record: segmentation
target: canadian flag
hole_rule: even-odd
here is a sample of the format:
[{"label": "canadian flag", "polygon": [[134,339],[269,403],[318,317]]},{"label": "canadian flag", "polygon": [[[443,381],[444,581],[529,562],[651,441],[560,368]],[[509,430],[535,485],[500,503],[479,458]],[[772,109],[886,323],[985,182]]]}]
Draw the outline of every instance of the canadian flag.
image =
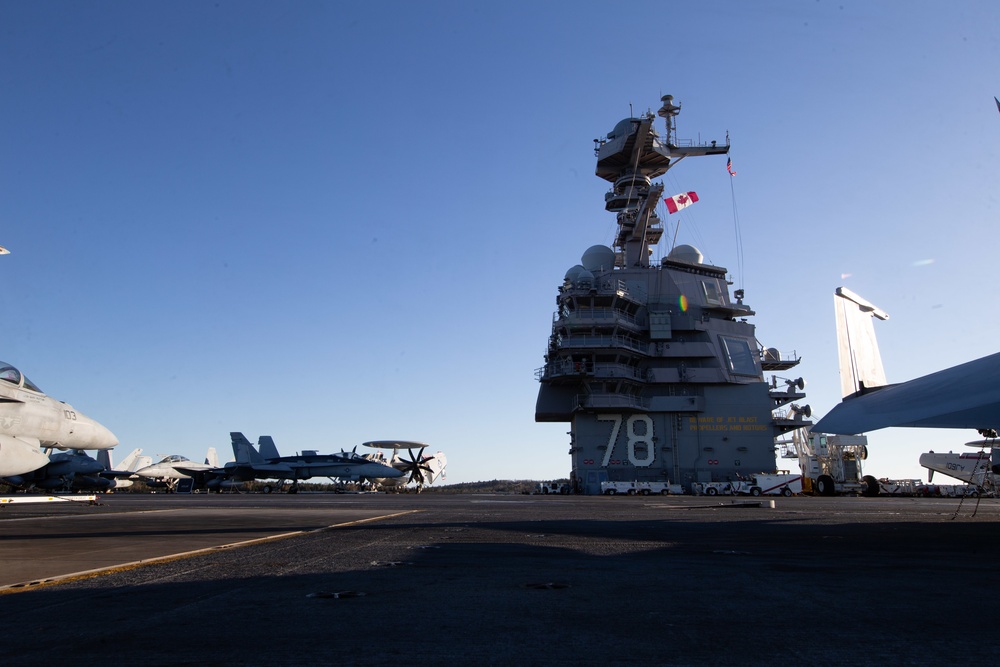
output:
[{"label": "canadian flag", "polygon": [[666,198],[664,201],[670,214],[672,214],[698,201],[698,195],[694,192],[686,192]]}]

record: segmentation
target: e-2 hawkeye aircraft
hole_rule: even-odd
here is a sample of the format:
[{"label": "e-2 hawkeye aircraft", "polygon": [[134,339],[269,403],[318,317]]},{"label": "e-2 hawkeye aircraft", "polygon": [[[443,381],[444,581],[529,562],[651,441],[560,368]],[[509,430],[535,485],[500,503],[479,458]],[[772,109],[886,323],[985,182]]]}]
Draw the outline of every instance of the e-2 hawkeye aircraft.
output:
[{"label": "e-2 hawkeye aircraft", "polygon": [[43,450],[48,448],[90,450],[111,449],[120,443],[109,429],[63,402],[58,401],[46,395],[14,366],[0,361],[0,477],[23,475],[49,464],[51,459]]},{"label": "e-2 hawkeye aircraft", "polygon": [[[259,440],[260,452],[239,432],[230,432],[235,460],[220,468],[200,472],[208,477],[207,486],[211,489],[257,479],[277,479],[279,489],[287,479],[293,481],[287,492],[294,494],[297,490],[297,481],[318,477],[337,478],[352,481],[401,477],[404,473],[393,468],[367,459],[353,452],[342,452],[335,454],[320,454],[314,450],[305,450],[300,454],[292,456],[279,456],[271,436],[261,436]],[[263,488],[264,493],[271,493],[275,488],[266,484]],[[175,466],[182,473],[190,472],[182,466]]]},{"label": "e-2 hawkeye aircraft", "polygon": [[[979,440],[965,443],[967,446],[980,448],[978,453],[943,453],[931,451],[920,455],[919,462],[921,466],[928,469],[928,483],[932,482],[936,471],[974,486],[977,491],[994,491],[996,487],[997,475],[992,469],[992,462],[1000,460],[1000,447],[995,440]],[[987,448],[991,448],[991,452],[987,452]]]},{"label": "e-2 hawkeye aircraft", "polygon": [[[379,452],[365,457],[371,460],[388,464],[403,474],[400,478],[380,480],[379,485],[387,489],[400,490],[412,483],[419,493],[425,485],[431,485],[440,478],[444,477],[447,464],[447,459],[444,453],[440,451],[433,455],[424,453],[428,445],[418,442],[391,440],[382,440],[362,443],[367,447],[392,450],[392,457],[386,457]],[[402,449],[407,449],[409,459],[399,455]],[[415,455],[413,449],[419,450]]]}]

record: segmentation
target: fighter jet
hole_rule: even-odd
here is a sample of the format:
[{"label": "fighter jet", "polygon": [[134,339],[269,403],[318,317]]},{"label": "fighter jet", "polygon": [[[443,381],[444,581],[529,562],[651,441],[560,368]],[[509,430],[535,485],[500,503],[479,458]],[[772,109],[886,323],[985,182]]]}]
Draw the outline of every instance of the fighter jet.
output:
[{"label": "fighter jet", "polygon": [[158,462],[136,470],[135,475],[145,480],[147,485],[153,488],[165,488],[169,491],[176,490],[178,482],[182,479],[192,478],[196,487],[205,487],[209,478],[217,477],[210,472],[219,468],[218,456],[215,447],[209,447],[203,463],[198,463],[180,455],[172,455],[164,457]]},{"label": "fighter jet", "polygon": [[[854,392],[846,395],[843,400],[813,426],[815,432],[839,434],[856,434],[887,427],[974,428],[988,440],[996,441],[1000,428],[1000,352],[898,384],[885,384],[875,337],[871,325],[871,316],[879,317],[877,308],[843,288],[838,288],[835,299],[838,309],[838,339],[841,351],[841,378],[848,374],[855,378]],[[845,304],[837,298],[853,303],[856,307],[846,306],[851,313],[861,313],[859,322],[867,320],[867,330],[862,335],[848,326],[841,326],[840,308]],[[1000,474],[1000,461],[993,460],[993,470]]]},{"label": "fighter jet", "polygon": [[23,489],[30,489],[34,488],[51,491],[62,490],[69,491],[77,477],[97,477],[104,469],[103,465],[83,452],[76,450],[71,452],[51,454],[48,458],[48,463],[40,468],[21,475],[4,477],[3,481],[8,484]]},{"label": "fighter jet", "polygon": [[[124,478],[133,473],[109,469],[110,457],[100,457],[110,450],[100,450],[98,461],[79,450],[73,450],[65,453],[50,453],[47,464],[40,468],[21,475],[4,477],[0,480],[4,483],[22,490],[67,491],[103,491],[130,486],[132,482]],[[135,449],[122,463],[126,465],[137,457],[142,449]]]},{"label": "fighter jet", "polygon": [[942,370],[907,382],[879,387],[866,387],[854,395],[846,398],[813,427],[814,431],[827,433],[852,434],[894,426],[941,428],[970,428],[982,431],[1000,430],[1000,354],[999,353]]},{"label": "fighter jet", "polygon": [[112,448],[119,443],[113,433],[101,424],[77,411],[72,406],[49,397],[13,366],[0,361],[0,477],[16,476],[33,471],[49,463],[49,457],[41,449],[46,448],[99,450]]},{"label": "fighter jet", "polygon": [[1000,430],[1000,353],[988,356],[899,384],[887,384],[871,322],[872,317],[887,319],[887,314],[845,288],[838,288],[835,296],[844,400],[812,427],[814,432],[853,434],[894,426],[938,428],[970,428],[983,431]]},{"label": "fighter jet", "polygon": [[[270,436],[261,436],[259,443],[264,453],[255,449],[242,433],[232,431],[231,439],[236,460],[208,473],[218,475],[219,479],[231,482],[259,479],[277,479],[279,488],[287,480],[293,480],[287,492],[292,493],[297,491],[297,481],[318,477],[336,478],[351,481],[401,477],[404,473],[389,466],[368,460],[355,452],[343,452],[323,455],[314,450],[306,450],[295,456],[276,456],[277,450]],[[263,490],[269,494],[274,488],[267,484]]]}]

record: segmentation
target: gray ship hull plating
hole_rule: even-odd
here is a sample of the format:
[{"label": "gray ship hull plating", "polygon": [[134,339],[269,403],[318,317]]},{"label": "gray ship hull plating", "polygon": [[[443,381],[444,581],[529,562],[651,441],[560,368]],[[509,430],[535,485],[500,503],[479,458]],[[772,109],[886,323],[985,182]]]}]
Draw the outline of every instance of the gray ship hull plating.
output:
[{"label": "gray ship hull plating", "polygon": [[601,494],[601,481],[668,481],[690,490],[694,482],[726,481],[755,473],[776,471],[775,437],[803,424],[801,413],[781,411],[781,407],[804,397],[801,381],[765,380],[764,372],[789,370],[799,359],[782,359],[776,350],[761,347],[749,318],[755,314],[743,301],[742,289],[730,295],[726,269],[703,263],[700,251],[690,246],[677,246],[656,266],[649,262],[649,247],[659,241],[664,229],[654,210],[664,187],[651,182],[684,157],[728,153],[728,144],[676,147],[672,121],[680,110],[668,95],[659,113],[668,123],[664,142],[652,127],[653,115],[622,120],[595,149],[598,158],[597,175],[615,184],[606,196],[606,210],[617,213],[619,231],[613,248],[593,245],[567,273],[560,289],[544,366],[535,373],[540,384],[536,408],[536,422],[570,422],[571,481],[578,493]]}]

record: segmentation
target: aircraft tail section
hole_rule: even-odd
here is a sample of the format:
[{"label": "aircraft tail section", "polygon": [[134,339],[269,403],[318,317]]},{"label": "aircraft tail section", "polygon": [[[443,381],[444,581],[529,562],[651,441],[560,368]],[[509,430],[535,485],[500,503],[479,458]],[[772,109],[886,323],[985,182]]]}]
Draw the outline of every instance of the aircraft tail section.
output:
[{"label": "aircraft tail section", "polygon": [[443,452],[438,451],[432,459],[428,462],[428,466],[431,470],[428,483],[432,484],[440,478],[446,478],[446,473],[447,459]]},{"label": "aircraft tail section", "polygon": [[152,465],[153,463],[152,457],[145,455],[141,455],[136,457],[134,462],[131,467],[125,469],[130,472],[134,472],[148,466]]},{"label": "aircraft tail section", "polygon": [[835,306],[842,396],[847,397],[865,389],[883,386],[887,384],[873,325],[873,317],[884,321],[889,318],[888,314],[861,297],[844,287],[838,287],[835,293]]},{"label": "aircraft tail section", "polygon": [[278,451],[272,437],[268,435],[261,435],[258,440],[258,446],[260,454],[264,459],[275,459],[280,458]]},{"label": "aircraft tail section", "polygon": [[[130,472],[136,470],[135,464],[140,458],[143,450],[140,447],[132,450],[129,454],[124,457],[118,465],[118,470]],[[97,458],[100,463],[105,464],[106,470],[112,470],[117,469],[112,465],[111,450],[99,450]],[[105,461],[105,454],[107,454],[107,461]]]},{"label": "aircraft tail section", "polygon": [[237,464],[244,464],[249,465],[263,463],[264,459],[242,433],[238,432],[231,432],[231,438],[234,456]]},{"label": "aircraft tail section", "polygon": [[206,454],[205,463],[215,468],[219,468],[219,461],[217,451],[214,447],[208,447]]},{"label": "aircraft tail section", "polygon": [[104,450],[98,450],[97,453],[96,460],[103,466],[105,470],[113,470],[113,463],[110,451],[112,450],[106,449]]}]

